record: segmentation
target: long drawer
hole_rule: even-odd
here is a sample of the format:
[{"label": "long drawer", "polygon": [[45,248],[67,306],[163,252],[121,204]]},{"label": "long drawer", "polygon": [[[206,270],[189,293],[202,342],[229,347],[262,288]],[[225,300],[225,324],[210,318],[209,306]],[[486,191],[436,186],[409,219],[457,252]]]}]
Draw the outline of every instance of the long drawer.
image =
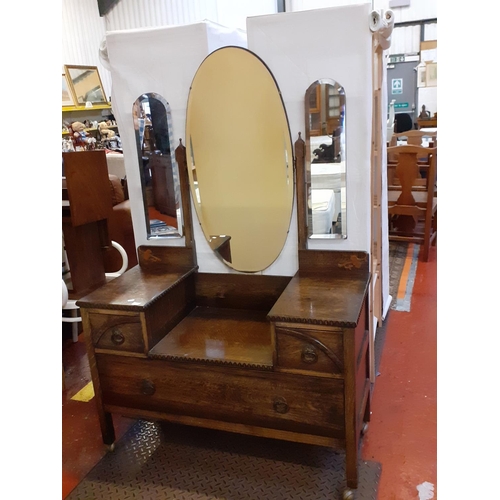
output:
[{"label": "long drawer", "polygon": [[327,437],[344,438],[344,380],[254,370],[248,371],[225,367],[197,365],[162,360],[133,358],[102,354],[96,354],[104,405],[109,405],[211,419]]}]

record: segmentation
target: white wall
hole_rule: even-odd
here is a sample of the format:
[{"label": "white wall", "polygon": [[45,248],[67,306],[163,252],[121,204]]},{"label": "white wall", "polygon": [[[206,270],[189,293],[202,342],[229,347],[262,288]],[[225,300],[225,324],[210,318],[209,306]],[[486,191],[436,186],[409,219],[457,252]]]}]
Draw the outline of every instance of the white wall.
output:
[{"label": "white wall", "polygon": [[[203,60],[212,51],[224,45],[235,45],[246,46],[246,38],[241,31],[222,28],[214,23],[202,22],[187,25],[163,27],[140,30],[122,30],[108,33],[107,38],[108,50],[113,80],[113,111],[119,124],[128,183],[136,245],[184,245],[184,238],[147,240],[145,217],[132,112],[133,103],[142,93],[155,92],[164,97],[171,109],[173,135],[175,141],[174,148],[178,145],[178,138],[182,138],[185,145],[185,128],[186,112],[189,90],[196,71]],[[217,258],[209,247],[196,219],[196,213],[193,206],[193,226],[200,269],[207,271],[228,272],[228,268]]]},{"label": "white wall", "polygon": [[246,30],[246,18],[251,16],[271,14],[277,12],[277,0],[217,0],[217,22],[225,26],[233,27]]},{"label": "white wall", "polygon": [[104,19],[99,16],[98,4],[96,0],[86,0],[70,1],[66,0],[61,2],[62,12],[62,37],[61,68],[64,64],[75,65],[82,65],[97,66],[99,71],[105,92],[108,99],[111,94],[111,78],[109,73],[100,62],[98,54],[100,42],[105,35],[105,24]]},{"label": "white wall", "polygon": [[[369,17],[371,3],[329,9],[286,13],[273,16],[252,17],[247,20],[248,47],[266,62],[279,85],[286,108],[293,142],[298,138],[298,131],[305,137],[304,96],[307,88],[315,81],[322,78],[332,78],[345,88],[346,97],[347,219],[347,240],[310,240],[309,248],[340,250],[370,251],[370,222],[371,218],[370,197],[371,124],[372,116],[372,34],[369,28]],[[284,253],[291,247],[297,247],[297,238],[291,229]],[[328,33],[328,51],[325,46],[321,33]]]}]

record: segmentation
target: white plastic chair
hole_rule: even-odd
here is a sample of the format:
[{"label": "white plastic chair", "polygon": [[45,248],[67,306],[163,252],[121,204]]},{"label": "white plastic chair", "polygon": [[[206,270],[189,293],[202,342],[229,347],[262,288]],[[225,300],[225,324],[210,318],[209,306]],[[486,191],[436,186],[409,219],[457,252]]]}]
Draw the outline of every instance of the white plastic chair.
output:
[{"label": "white plastic chair", "polygon": [[[78,323],[82,321],[82,319],[78,312],[79,308],[76,304],[76,300],[69,300],[68,295],[68,290],[65,281],[62,279],[62,310],[71,311],[71,316],[62,316],[62,321],[65,322],[72,323],[72,338],[73,342],[78,342]],[[117,272],[105,274],[107,280],[109,281],[123,274],[128,269],[128,257],[123,247],[115,241],[112,241],[112,246],[117,249],[122,257],[122,267]]]}]

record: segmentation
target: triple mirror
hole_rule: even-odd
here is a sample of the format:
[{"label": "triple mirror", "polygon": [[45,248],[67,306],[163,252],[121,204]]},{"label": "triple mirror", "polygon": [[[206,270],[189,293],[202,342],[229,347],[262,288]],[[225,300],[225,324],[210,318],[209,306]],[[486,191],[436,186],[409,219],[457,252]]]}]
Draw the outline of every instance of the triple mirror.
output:
[{"label": "triple mirror", "polygon": [[142,191],[148,239],[182,237],[182,211],[180,205],[180,190],[178,166],[175,160],[175,153],[173,145],[173,139],[171,113],[169,104],[162,96],[156,93],[145,93],[138,97],[133,105],[133,116]]},{"label": "triple mirror", "polygon": [[93,104],[99,104],[103,105],[108,104],[97,67],[90,66],[64,65],[65,73],[73,95],[74,104],[78,106],[85,106],[88,101]]},{"label": "triple mirror", "polygon": [[191,192],[199,222],[209,246],[224,263],[236,270],[246,272],[259,272],[270,266],[279,256],[287,238],[291,217],[294,193],[293,153],[287,117],[278,87],[267,66],[254,53],[239,47],[224,47],[213,52],[202,62],[193,80],[188,98],[186,130],[186,155]]},{"label": "triple mirror", "polygon": [[346,209],[346,163],[345,140],[345,92],[343,88],[338,82],[328,79],[316,80],[307,90],[305,98],[306,134],[306,158],[307,214],[308,238],[347,238]]}]

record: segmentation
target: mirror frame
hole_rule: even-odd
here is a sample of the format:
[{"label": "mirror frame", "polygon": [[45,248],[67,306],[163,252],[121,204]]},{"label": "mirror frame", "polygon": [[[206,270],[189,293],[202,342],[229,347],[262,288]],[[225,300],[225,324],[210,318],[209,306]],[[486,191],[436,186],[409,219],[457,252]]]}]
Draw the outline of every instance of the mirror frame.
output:
[{"label": "mirror frame", "polygon": [[62,106],[63,108],[68,107],[74,107],[75,105],[73,90],[70,85],[68,79],[67,75],[64,73],[62,73],[62,80],[63,92],[66,88],[68,95],[68,99],[66,102],[63,98],[62,101]]},{"label": "mirror frame", "polygon": [[[185,214],[185,204],[183,203],[184,195],[182,191],[182,177],[181,170],[186,167],[181,163],[186,161],[182,158],[177,157],[184,147],[181,140],[178,147],[174,150],[173,135],[173,129],[170,105],[162,95],[155,92],[144,92],[134,102],[132,106],[132,112],[136,137],[137,154],[141,185],[146,229],[146,237],[148,241],[162,239],[182,238],[184,235],[185,224],[184,220]],[[173,180],[174,184],[173,188],[178,205],[176,211],[177,226],[176,231],[157,235],[151,234],[150,220],[146,193],[146,182],[143,161],[141,143],[143,139],[140,132],[138,123],[136,124],[136,118],[134,110],[135,106],[146,100],[146,96],[149,99],[154,99],[161,103],[164,108],[168,129],[168,135],[170,146],[170,157],[173,173]]]},{"label": "mirror frame", "polygon": [[[293,216],[293,210],[296,192],[294,178],[293,146],[287,112],[279,86],[271,70],[259,56],[246,48],[234,46],[224,46],[209,54],[198,68],[190,88],[186,116],[186,137],[188,164],[189,185],[197,219],[204,237],[215,256],[230,269],[243,273],[260,273],[273,265],[282,253],[287,241]],[[248,158],[260,157],[254,153],[245,155],[246,162],[237,160],[242,151],[236,153],[234,148],[228,149],[227,144],[239,143],[234,138],[237,133],[241,137],[241,128],[235,127],[232,120],[225,119],[218,122],[218,132],[210,137],[210,142],[198,151],[205,151],[210,147],[214,148],[222,158],[213,159],[217,155],[211,155],[210,161],[205,162],[193,150],[193,139],[198,140],[202,135],[207,141],[208,133],[200,131],[200,123],[207,129],[213,130],[213,124],[220,120],[218,110],[207,112],[205,101],[199,97],[208,88],[212,88],[215,80],[225,78],[222,71],[215,71],[209,66],[212,71],[208,71],[202,64],[214,64],[222,59],[222,64],[228,64],[224,54],[229,54],[228,58],[233,62],[237,61],[245,69],[258,67],[258,71],[254,73],[262,79],[271,92],[268,107],[274,110],[274,119],[280,123],[272,129],[277,134],[282,133],[283,149],[279,149],[280,144],[276,137],[267,143],[273,145],[271,160],[257,162],[257,164],[271,165],[276,173],[269,178],[265,175],[255,177],[263,185],[269,185],[271,181],[282,180],[282,188],[279,192],[278,203],[268,205],[278,209],[275,213],[286,212],[286,217],[270,217],[266,227],[260,228],[259,235],[269,229],[271,224],[280,225],[274,245],[266,245],[266,252],[253,252],[259,256],[248,258],[248,246],[242,245],[242,241],[247,243],[256,233],[254,219],[247,221],[247,227],[239,232],[237,242],[232,248],[229,243],[235,235],[226,227],[235,227],[226,218],[216,227],[217,223],[213,223],[216,217],[205,216],[201,209],[200,194],[203,199],[203,191],[200,186],[195,186],[195,180],[201,180],[198,176],[198,169],[204,170],[205,181],[208,176],[206,165],[231,165],[237,164],[240,169],[248,163]],[[263,107],[255,106],[243,113],[245,117],[245,126],[262,133],[262,121],[257,119],[263,113]],[[232,79],[228,84],[238,91],[219,94],[233,98],[232,106],[244,99],[249,102],[256,98],[253,93],[251,100]],[[220,193],[222,184],[226,189],[229,184],[224,184],[219,177],[223,169],[219,169],[216,176],[213,171],[211,178],[219,178],[217,188],[212,190],[212,199],[204,205],[213,208],[214,192]],[[252,136],[250,141],[246,132],[247,149],[255,149],[252,141],[260,142]],[[203,114],[195,119],[194,114],[196,109],[205,109]],[[230,182],[235,183],[235,174],[224,177]],[[278,165],[278,161],[282,162],[285,174],[281,180],[282,173]],[[254,161],[252,167],[245,171],[255,176]],[[249,204],[241,203],[242,207],[247,208]],[[265,117],[269,117],[269,109],[267,109]],[[226,204],[224,209],[233,207]],[[204,75],[200,83],[200,74]],[[262,195],[262,189],[257,193]],[[196,163],[193,159],[196,154]],[[244,237],[240,236],[245,231]],[[228,104],[226,108],[232,108]],[[194,149],[198,149],[196,143]],[[237,191],[231,188],[231,192]],[[217,212],[213,210],[211,215]],[[261,96],[257,97],[262,101]],[[227,209],[225,213],[230,213]]]},{"label": "mirror frame", "polygon": [[[326,85],[337,86],[344,90],[344,115],[342,131],[345,143],[346,130],[345,123],[346,119],[345,112],[346,102],[345,88],[337,81],[330,78],[321,78],[314,81],[307,89],[304,96],[304,107],[305,129],[306,138],[304,143],[299,132],[299,138],[304,145],[295,143],[299,148],[303,147],[303,177],[302,181],[304,185],[305,193],[304,205],[301,209],[304,217],[303,224],[305,224],[305,234],[306,242],[308,239],[321,240],[342,240],[347,239],[347,213],[342,223],[342,234],[334,233],[327,234],[313,233],[312,227],[309,227],[309,209],[310,192],[312,184],[311,171],[311,148],[310,105],[312,93],[316,91],[318,85]],[[347,199],[347,162],[345,159],[345,190]]]},{"label": "mirror frame", "polygon": [[98,106],[109,106],[110,104],[107,99],[99,72],[98,67],[96,66],[74,65],[64,65],[64,72],[73,98],[74,106],[79,107],[85,107],[86,103],[78,103],[77,96],[74,85],[74,83],[71,77],[70,70],[74,69],[85,70],[92,70],[96,72],[99,83],[100,89],[104,98],[104,101],[90,101],[93,105]]}]

